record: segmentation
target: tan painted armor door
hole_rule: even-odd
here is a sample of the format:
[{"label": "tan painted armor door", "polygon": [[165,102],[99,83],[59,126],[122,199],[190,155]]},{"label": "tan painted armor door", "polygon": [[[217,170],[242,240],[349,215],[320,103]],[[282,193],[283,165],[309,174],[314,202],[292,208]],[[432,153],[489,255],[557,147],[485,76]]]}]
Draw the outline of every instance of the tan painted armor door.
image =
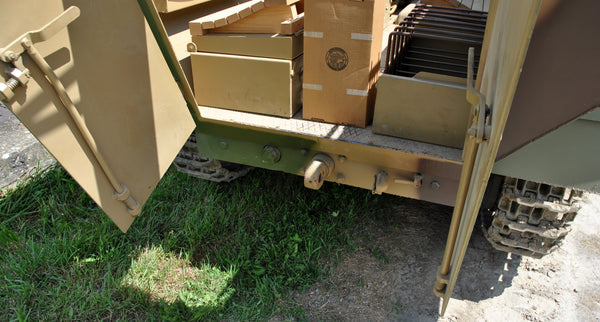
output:
[{"label": "tan painted armor door", "polygon": [[471,235],[502,136],[530,39],[539,9],[541,0],[493,0],[490,6],[482,56],[485,60],[480,62],[477,83],[469,82],[470,89],[468,95],[469,101],[474,105],[470,130],[465,143],[463,155],[464,161],[454,212],[445,253],[434,292],[444,299],[442,314],[444,313],[453,290]]},{"label": "tan painted armor door", "polygon": [[3,2],[0,12],[0,99],[41,142],[116,224],[121,230],[126,231],[194,128],[195,124],[178,87],[137,2],[112,0],[92,1],[57,0],[21,0]]}]

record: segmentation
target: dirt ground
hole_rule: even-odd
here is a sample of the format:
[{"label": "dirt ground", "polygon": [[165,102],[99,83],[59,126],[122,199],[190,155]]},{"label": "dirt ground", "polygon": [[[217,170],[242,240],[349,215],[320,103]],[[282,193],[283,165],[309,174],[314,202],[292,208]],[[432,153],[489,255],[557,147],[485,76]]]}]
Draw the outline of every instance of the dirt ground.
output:
[{"label": "dirt ground", "polygon": [[307,317],[311,320],[359,321],[595,321],[600,321],[600,195],[586,195],[580,212],[572,226],[573,230],[558,251],[538,260],[497,251],[490,246],[477,225],[473,234],[459,278],[447,311],[444,317],[437,315],[442,304],[432,293],[437,269],[440,264],[452,212],[451,208],[417,201],[403,200],[388,222],[372,224],[360,232],[357,241],[358,251],[350,258],[343,258],[331,270],[331,278],[303,292],[291,293],[294,301],[304,308]]}]

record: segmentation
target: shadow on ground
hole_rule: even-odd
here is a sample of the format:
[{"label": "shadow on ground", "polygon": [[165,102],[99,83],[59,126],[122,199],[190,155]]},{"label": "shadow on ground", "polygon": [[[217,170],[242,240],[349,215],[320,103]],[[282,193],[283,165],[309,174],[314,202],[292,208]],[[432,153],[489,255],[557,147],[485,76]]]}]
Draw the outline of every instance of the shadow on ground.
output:
[{"label": "shadow on ground", "polygon": [[[304,308],[306,316],[311,320],[363,320],[438,321],[440,301],[432,292],[435,279],[443,254],[453,208],[407,199],[399,198],[396,206],[384,218],[376,219],[354,231],[356,251],[338,260],[334,259],[324,264],[330,266],[330,278],[304,291],[296,291],[291,294],[294,302]],[[474,231],[452,298],[477,302],[498,296],[510,286],[521,260],[519,256],[509,256],[492,248],[484,237],[478,225]]]},{"label": "shadow on ground", "polygon": [[[431,293],[441,259],[453,208],[390,196],[374,196],[368,191],[328,183],[319,191],[304,189],[300,177],[259,170],[233,184],[214,184],[193,179],[170,170],[128,233],[123,235],[63,169],[57,168],[0,199],[0,272],[0,301],[4,302],[0,315],[10,320],[25,315],[32,319],[142,319],[153,317],[168,319],[216,319],[253,320],[267,318],[276,312],[273,319],[346,320],[437,320],[439,301]],[[489,246],[476,227],[453,298],[479,301],[499,295],[510,285],[521,259],[509,259]],[[139,264],[140,253],[159,248],[164,254],[143,265]],[[162,286],[151,282],[165,280]]]}]

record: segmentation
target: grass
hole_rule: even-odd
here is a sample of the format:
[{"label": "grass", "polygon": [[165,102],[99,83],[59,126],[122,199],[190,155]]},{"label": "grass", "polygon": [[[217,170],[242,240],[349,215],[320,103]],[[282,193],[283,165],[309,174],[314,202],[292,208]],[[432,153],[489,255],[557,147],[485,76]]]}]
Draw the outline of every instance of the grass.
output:
[{"label": "grass", "polygon": [[337,258],[353,250],[354,230],[367,220],[381,219],[398,198],[372,195],[369,191],[328,183],[319,191],[304,189],[302,178],[258,169],[231,184],[219,184],[191,178],[172,169],[166,174],[127,234],[122,233],[62,168],[56,167],[34,176],[31,180],[0,197],[0,320],[260,320],[267,319],[275,314],[288,318],[302,318],[302,311],[288,297],[290,290],[302,289],[328,276],[324,259]]}]

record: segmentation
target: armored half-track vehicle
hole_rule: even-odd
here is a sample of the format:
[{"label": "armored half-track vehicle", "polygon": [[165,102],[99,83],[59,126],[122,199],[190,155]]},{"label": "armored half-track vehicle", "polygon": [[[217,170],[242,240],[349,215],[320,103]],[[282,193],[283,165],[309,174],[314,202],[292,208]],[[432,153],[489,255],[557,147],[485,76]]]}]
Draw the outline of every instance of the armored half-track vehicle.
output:
[{"label": "armored half-track vehicle", "polygon": [[384,193],[455,206],[447,243],[433,292],[444,299],[443,312],[451,295],[474,226],[480,213],[486,236],[497,249],[539,258],[555,249],[568,232],[583,191],[600,192],[600,144],[600,110],[600,44],[597,40],[599,2],[578,0],[493,0],[480,8],[467,8],[454,0],[454,7],[414,3],[391,10],[389,1],[375,0],[209,0],[155,0],[121,1],[24,0],[3,2],[0,12],[0,98],[80,184],[122,231],[126,232],[173,159],[180,170],[210,180],[227,181],[243,175],[253,166],[304,176],[305,187],[318,190],[326,180]]}]

